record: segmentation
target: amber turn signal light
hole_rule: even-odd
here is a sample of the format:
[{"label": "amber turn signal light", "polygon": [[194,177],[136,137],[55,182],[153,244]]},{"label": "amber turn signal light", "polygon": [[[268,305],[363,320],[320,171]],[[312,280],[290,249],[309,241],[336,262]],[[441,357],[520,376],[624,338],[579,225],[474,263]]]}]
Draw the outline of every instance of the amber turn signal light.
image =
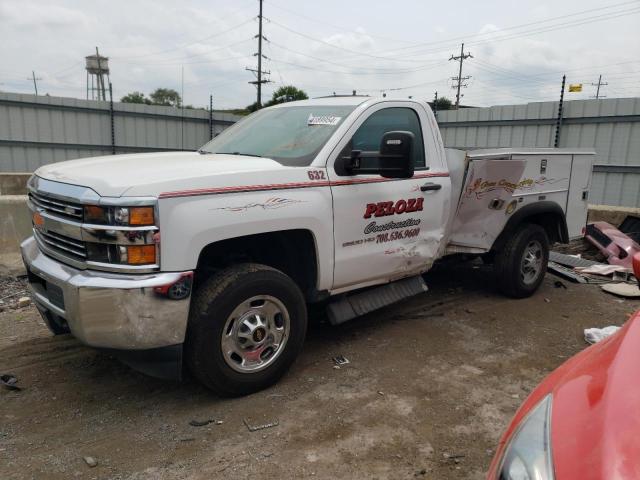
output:
[{"label": "amber turn signal light", "polygon": [[129,225],[136,225],[140,226],[145,225],[154,225],[154,207],[131,207],[129,210]]},{"label": "amber turn signal light", "polygon": [[156,263],[156,249],[155,245],[142,245],[140,246],[127,246],[127,259],[126,263],[133,265],[152,264]]}]

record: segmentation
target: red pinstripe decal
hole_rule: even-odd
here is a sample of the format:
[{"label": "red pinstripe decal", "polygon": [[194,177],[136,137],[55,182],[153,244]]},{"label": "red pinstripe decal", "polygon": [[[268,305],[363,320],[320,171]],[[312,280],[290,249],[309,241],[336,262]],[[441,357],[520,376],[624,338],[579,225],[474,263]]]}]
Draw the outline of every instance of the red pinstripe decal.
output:
[{"label": "red pinstripe decal", "polygon": [[[196,189],[179,191],[165,192],[160,194],[158,198],[171,198],[229,193],[236,193],[258,191],[264,191],[288,189],[309,188],[318,187],[351,185],[358,184],[381,183],[391,181],[398,181],[404,179],[368,178],[361,178],[363,179],[328,181],[296,182],[290,183],[253,185]],[[449,172],[427,172],[414,175],[412,179],[445,177],[449,177]]]}]

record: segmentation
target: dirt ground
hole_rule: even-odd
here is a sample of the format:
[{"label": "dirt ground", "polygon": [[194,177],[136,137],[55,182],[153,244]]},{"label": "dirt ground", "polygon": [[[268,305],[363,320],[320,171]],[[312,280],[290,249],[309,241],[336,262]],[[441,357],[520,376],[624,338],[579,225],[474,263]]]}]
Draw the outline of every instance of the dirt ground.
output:
[{"label": "dirt ground", "polygon": [[[549,274],[538,294],[522,301],[503,298],[492,290],[491,277],[483,269],[464,265],[442,268],[425,277],[432,291],[336,328],[317,320],[311,327],[303,353],[288,375],[273,388],[244,398],[221,400],[192,381],[176,385],[139,375],[108,356],[85,347],[69,336],[52,337],[32,307],[0,312],[0,372],[17,374],[22,391],[0,390],[0,479],[212,479],[273,478],[482,479],[501,433],[523,399],[546,374],[584,347],[583,328],[622,324],[640,303],[608,296],[597,287],[563,282],[567,289],[553,287],[557,278]],[[252,425],[279,422],[277,426],[250,433],[243,420]],[[336,370],[331,357],[343,354],[351,363]],[[197,428],[190,421],[209,419],[222,421]],[[92,468],[82,458],[91,455],[98,463]]]}]

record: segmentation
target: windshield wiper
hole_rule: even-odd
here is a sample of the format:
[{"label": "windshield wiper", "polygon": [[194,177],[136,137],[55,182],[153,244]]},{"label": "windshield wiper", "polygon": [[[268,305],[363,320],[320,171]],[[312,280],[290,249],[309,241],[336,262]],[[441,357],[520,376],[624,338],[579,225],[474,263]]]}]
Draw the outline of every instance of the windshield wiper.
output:
[{"label": "windshield wiper", "polygon": [[232,155],[245,156],[249,156],[253,157],[264,158],[260,155],[247,153],[237,152],[217,152],[215,153],[222,154]]}]

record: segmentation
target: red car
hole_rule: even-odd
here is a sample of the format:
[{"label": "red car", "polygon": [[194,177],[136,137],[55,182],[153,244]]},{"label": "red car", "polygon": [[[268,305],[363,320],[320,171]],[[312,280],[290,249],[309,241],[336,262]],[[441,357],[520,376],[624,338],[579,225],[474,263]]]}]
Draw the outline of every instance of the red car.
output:
[{"label": "red car", "polygon": [[[487,477],[491,480],[623,480],[640,479],[640,310],[617,333],[575,355],[544,379],[521,406],[501,439]],[[634,257],[635,276],[640,280],[640,254]]]}]

